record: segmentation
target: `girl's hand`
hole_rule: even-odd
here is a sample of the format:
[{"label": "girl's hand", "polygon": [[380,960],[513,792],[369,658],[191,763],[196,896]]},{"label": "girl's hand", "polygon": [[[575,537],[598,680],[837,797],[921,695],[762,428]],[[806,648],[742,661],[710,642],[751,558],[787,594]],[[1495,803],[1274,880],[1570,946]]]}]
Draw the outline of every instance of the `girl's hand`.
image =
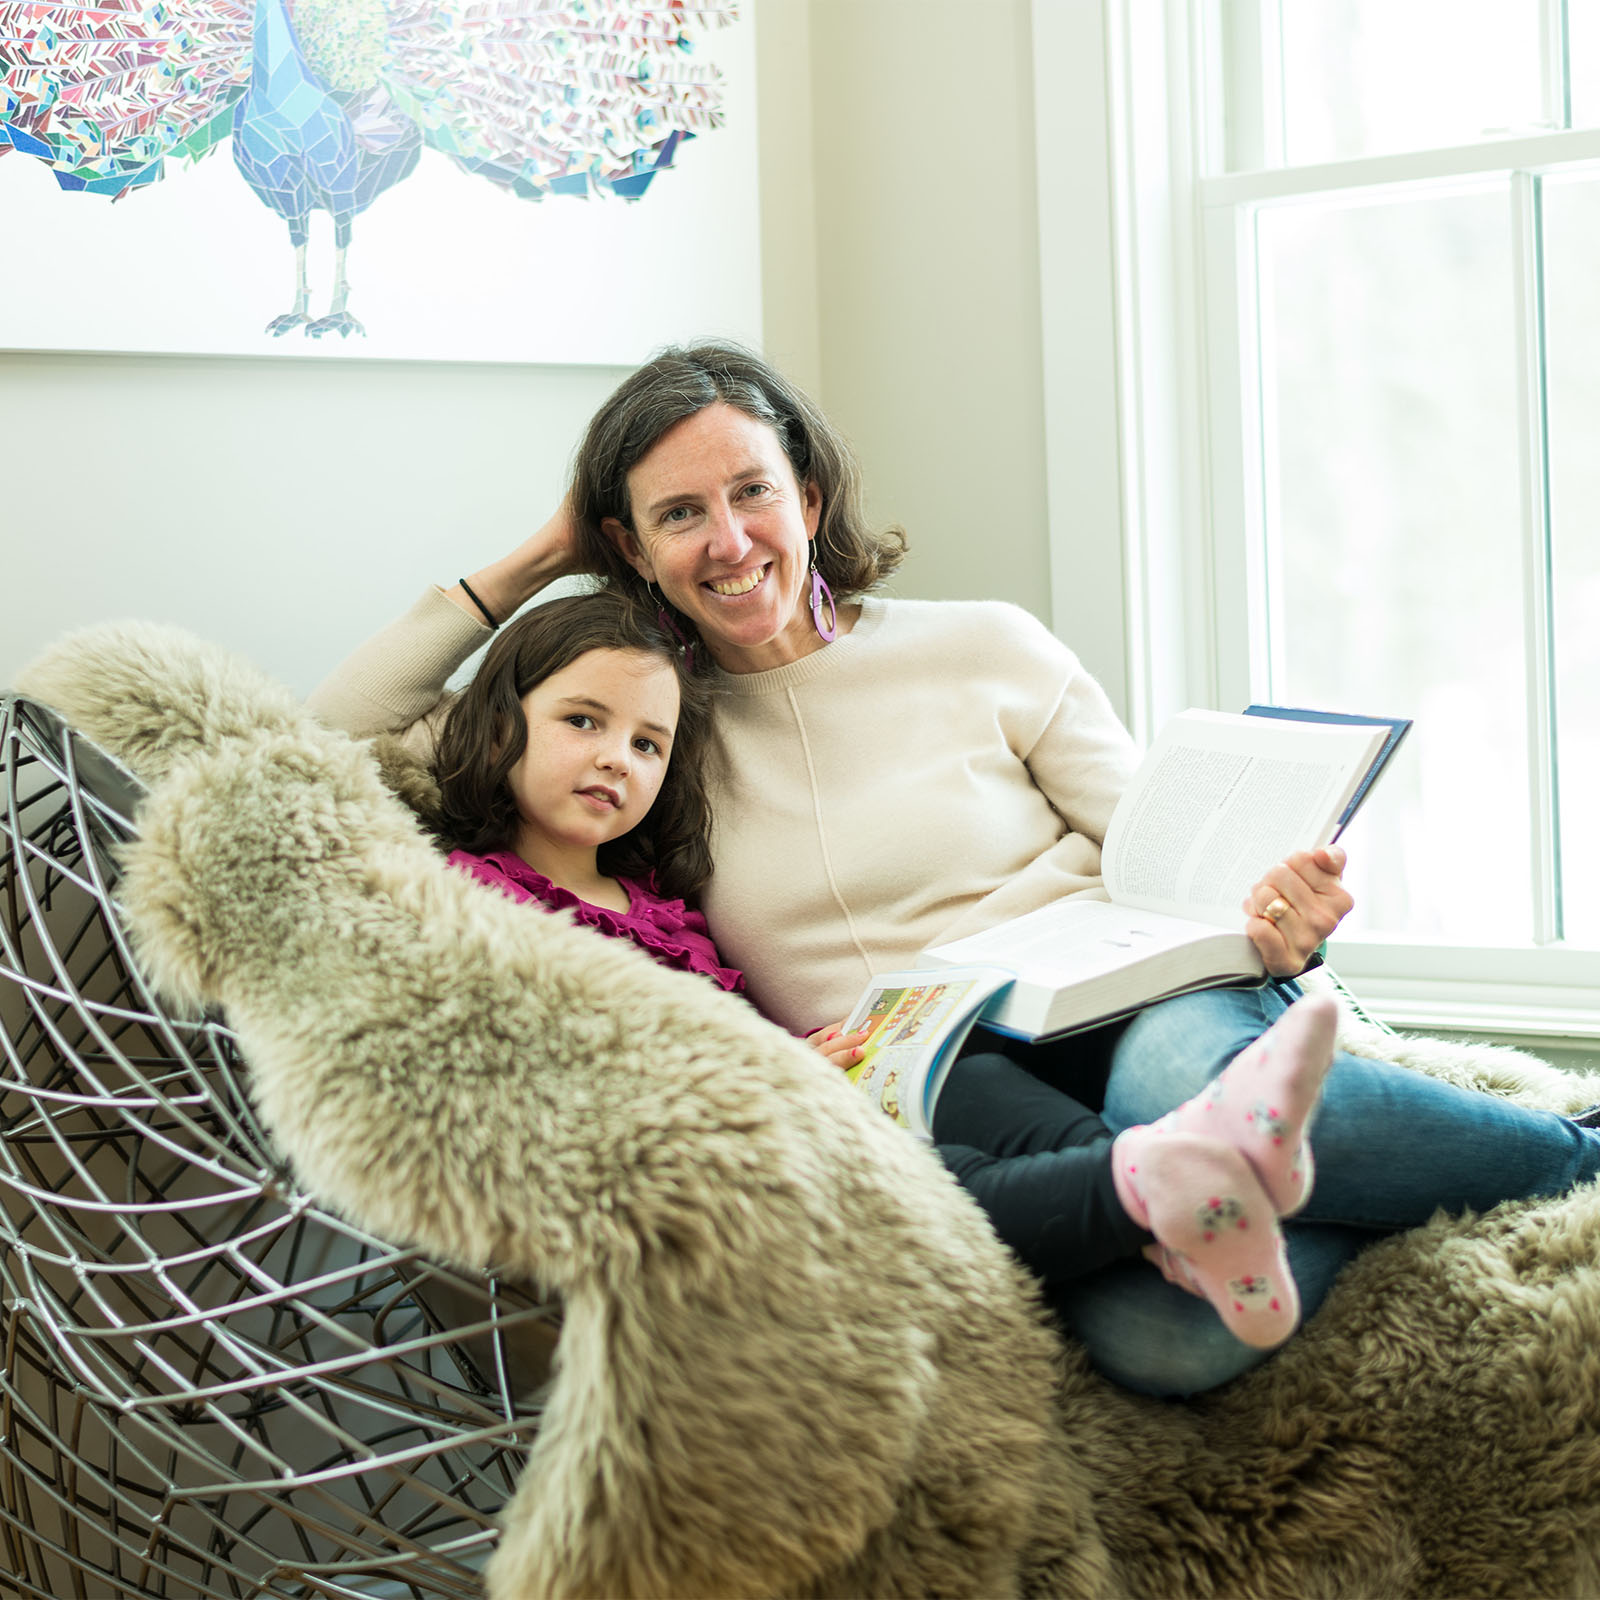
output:
[{"label": "girl's hand", "polygon": [[821,1029],[808,1036],[807,1043],[817,1050],[832,1064],[844,1070],[854,1066],[861,1056],[861,1046],[870,1034],[871,1029],[863,1029],[847,1034],[843,1032],[844,1025],[843,1021],[835,1025]]},{"label": "girl's hand", "polygon": [[1336,844],[1308,852],[1296,852],[1269,871],[1252,889],[1242,905],[1248,917],[1246,931],[1260,953],[1270,975],[1290,978],[1301,973],[1312,955],[1353,906],[1353,899],[1340,881],[1347,854]]},{"label": "girl's hand", "polygon": [[[508,555],[467,577],[468,582],[499,623],[507,622],[528,600],[559,578],[587,571],[569,498],[564,498],[551,517]],[[458,584],[444,590],[448,597],[474,618],[481,620],[481,613]]]}]

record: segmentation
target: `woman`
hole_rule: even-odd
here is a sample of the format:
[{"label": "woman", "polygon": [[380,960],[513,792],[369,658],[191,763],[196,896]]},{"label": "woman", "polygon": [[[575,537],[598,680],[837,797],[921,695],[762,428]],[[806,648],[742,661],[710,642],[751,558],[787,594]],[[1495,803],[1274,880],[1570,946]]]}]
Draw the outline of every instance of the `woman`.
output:
[{"label": "woman", "polygon": [[[738,348],[705,346],[666,352],[626,380],[597,413],[581,446],[567,507],[510,555],[446,591],[430,590],[409,614],[356,653],[312,699],[324,718],[359,734],[416,723],[427,741],[447,676],[511,613],[559,576],[591,571],[660,605],[714,684],[722,760],[712,773],[714,875],[701,903],[714,938],[765,1014],[800,1035],[845,1014],[872,972],[908,965],[916,952],[1067,895],[1099,891],[1099,842],[1136,758],[1131,739],[1075,656],[1026,613],[1000,603],[890,601],[869,592],[900,563],[903,537],[867,532],[853,456],[813,405],[760,359]],[[1225,1382],[1263,1357],[1228,1333],[1209,1306],[1125,1256],[1130,1222],[1106,1187],[1077,1176],[1064,1094],[1097,1105],[1113,1131],[1153,1121],[1191,1096],[1281,1016],[1299,993],[1292,982],[1350,907],[1338,848],[1291,855],[1251,890],[1247,928],[1274,980],[1259,990],[1214,990],[1153,1005],[1128,1023],[1032,1048],[981,1035],[938,1108],[934,1132],[949,1165],[972,1187],[1002,1157],[1008,1192],[983,1196],[1000,1235],[1044,1277],[1052,1298],[1103,1372],[1144,1392],[1185,1395]],[[1339,1055],[1328,1077],[1316,1132],[1317,1183],[1288,1235],[1291,1266],[1308,1314],[1365,1238],[1422,1222],[1437,1209],[1482,1208],[1516,1196],[1558,1193],[1600,1173],[1600,1139],[1555,1114],[1527,1111],[1387,1065]],[[1050,1237],[1066,1227],[1107,1238],[1104,1263],[1076,1259],[1081,1277],[1056,1272]]]}]

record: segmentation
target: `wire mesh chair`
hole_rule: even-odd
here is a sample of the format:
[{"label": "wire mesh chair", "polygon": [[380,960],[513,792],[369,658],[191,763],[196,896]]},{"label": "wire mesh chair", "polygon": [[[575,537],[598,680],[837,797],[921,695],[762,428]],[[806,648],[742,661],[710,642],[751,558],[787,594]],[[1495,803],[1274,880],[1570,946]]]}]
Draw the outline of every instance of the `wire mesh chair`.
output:
[{"label": "wire mesh chair", "polygon": [[150,993],[116,913],[114,846],[130,838],[139,781],[42,706],[15,696],[0,699],[0,1488],[0,1592],[36,1598],[330,1596],[370,1599],[479,1596],[497,1511],[509,1496],[535,1429],[559,1312],[516,1286],[446,1267],[393,1247],[319,1208],[286,1173],[243,1093],[244,1068],[229,1029],[215,1016],[175,1017]]}]

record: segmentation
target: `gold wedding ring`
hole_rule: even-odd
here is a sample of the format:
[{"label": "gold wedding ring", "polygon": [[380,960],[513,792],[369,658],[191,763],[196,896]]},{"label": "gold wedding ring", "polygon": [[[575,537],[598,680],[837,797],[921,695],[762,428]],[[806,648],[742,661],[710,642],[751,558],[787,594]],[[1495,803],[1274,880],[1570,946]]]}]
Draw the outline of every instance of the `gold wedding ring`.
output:
[{"label": "gold wedding ring", "polygon": [[1280,896],[1274,898],[1264,909],[1260,914],[1275,925],[1292,909],[1289,903]]}]

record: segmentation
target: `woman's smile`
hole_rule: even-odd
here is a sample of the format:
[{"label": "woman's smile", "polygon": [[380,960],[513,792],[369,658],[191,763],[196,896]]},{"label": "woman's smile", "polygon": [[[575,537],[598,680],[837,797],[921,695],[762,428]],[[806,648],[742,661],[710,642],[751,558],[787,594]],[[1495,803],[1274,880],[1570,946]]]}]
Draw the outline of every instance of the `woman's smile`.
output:
[{"label": "woman's smile", "polygon": [[770,570],[769,563],[743,576],[707,582],[704,586],[710,588],[714,594],[725,597],[737,597],[752,592],[762,583]]}]

